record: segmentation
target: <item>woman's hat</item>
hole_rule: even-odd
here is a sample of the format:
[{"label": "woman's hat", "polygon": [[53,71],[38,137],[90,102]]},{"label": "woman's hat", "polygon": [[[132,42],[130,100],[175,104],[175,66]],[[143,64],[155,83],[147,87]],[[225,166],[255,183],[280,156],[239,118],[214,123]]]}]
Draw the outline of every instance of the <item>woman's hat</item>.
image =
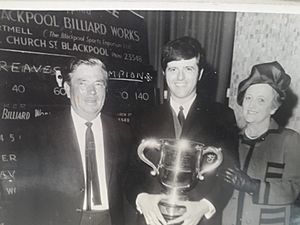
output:
[{"label": "woman's hat", "polygon": [[277,91],[282,101],[285,99],[286,94],[286,90],[288,89],[291,79],[289,75],[285,73],[285,72],[281,65],[276,61],[272,62],[259,64],[253,66],[249,77],[242,81],[240,83],[238,87],[237,103],[242,106],[244,95],[248,87],[254,84],[269,84],[273,89]]}]

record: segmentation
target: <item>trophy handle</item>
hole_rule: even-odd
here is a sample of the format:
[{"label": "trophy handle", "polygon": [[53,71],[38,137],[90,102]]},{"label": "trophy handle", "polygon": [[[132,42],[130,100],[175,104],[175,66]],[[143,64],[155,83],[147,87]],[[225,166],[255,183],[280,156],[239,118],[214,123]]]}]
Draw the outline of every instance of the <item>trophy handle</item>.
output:
[{"label": "trophy handle", "polygon": [[[219,167],[223,160],[223,158],[222,149],[211,146],[206,146],[208,147],[204,147],[202,153],[202,157],[198,157],[197,165],[198,171],[198,176],[197,176],[200,180],[204,180],[204,178],[203,174],[210,172]],[[209,155],[206,161],[206,164],[201,169],[201,165],[204,162],[200,163],[203,159],[204,155],[209,154],[209,153],[213,153],[210,158]],[[201,155],[200,153],[199,155]],[[216,156],[216,160],[215,158]]]},{"label": "trophy handle", "polygon": [[144,149],[147,148],[159,150],[161,143],[154,139],[143,139],[138,147],[137,152],[140,159],[152,168],[151,175],[155,176],[155,175],[159,174],[159,170],[158,169],[150,160],[145,157],[144,153]]}]

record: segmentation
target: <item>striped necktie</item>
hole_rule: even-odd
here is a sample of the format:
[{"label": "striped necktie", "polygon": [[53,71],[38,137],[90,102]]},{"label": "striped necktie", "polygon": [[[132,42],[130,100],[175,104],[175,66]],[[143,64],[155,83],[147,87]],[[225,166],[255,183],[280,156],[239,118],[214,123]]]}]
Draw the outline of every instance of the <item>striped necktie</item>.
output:
[{"label": "striped necktie", "polygon": [[180,110],[177,117],[178,117],[179,122],[181,126],[182,128],[185,120],[185,117],[183,111],[184,109],[181,105],[179,108]]},{"label": "striped necktie", "polygon": [[86,122],[85,125],[87,126],[86,133],[86,146],[85,150],[86,162],[86,169],[87,177],[86,175],[87,195],[87,210],[91,210],[91,192],[93,188],[93,202],[96,206],[97,204],[101,204],[99,181],[97,169],[96,155],[95,148],[95,144],[93,132],[91,128],[92,127],[92,123],[90,122]]}]

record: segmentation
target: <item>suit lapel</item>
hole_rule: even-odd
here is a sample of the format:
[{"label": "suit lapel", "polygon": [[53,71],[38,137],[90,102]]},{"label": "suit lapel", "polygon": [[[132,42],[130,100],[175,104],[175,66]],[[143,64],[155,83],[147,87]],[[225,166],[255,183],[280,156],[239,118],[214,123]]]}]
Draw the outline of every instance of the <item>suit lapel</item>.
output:
[{"label": "suit lapel", "polygon": [[[163,124],[162,129],[164,131],[166,131],[166,137],[174,138],[175,136],[175,130],[173,116],[172,112],[172,108],[169,102],[163,105],[163,109],[161,114],[158,114],[161,119],[162,117],[162,119],[161,123]],[[154,124],[154,126],[162,126],[159,124]],[[165,137],[161,137],[161,138],[165,138]]]},{"label": "suit lapel", "polygon": [[[66,163],[71,167],[74,168],[74,172],[73,177],[77,178],[79,183],[84,183],[84,175],[82,161],[78,142],[75,129],[72,118],[71,114],[67,114],[59,119],[54,121],[56,129],[53,133],[53,141],[50,141],[50,145],[54,143],[55,144],[54,149],[56,149],[58,155],[61,158],[67,159]],[[81,165],[78,168],[78,163]],[[62,166],[61,164],[57,166]]]},{"label": "suit lapel", "polygon": [[[80,153],[79,146],[77,138],[76,133],[72,119],[71,115],[69,116],[64,117],[64,120],[59,120],[56,125],[56,130],[54,131],[55,141],[54,143],[57,143],[58,146],[61,146],[57,149],[62,149],[60,148],[66,149],[73,152],[73,156],[75,151],[77,153],[79,153],[74,155],[80,155]],[[61,121],[65,121],[62,125]],[[68,154],[70,153],[69,151]]]},{"label": "suit lapel", "polygon": [[191,107],[185,121],[182,131],[181,136],[183,137],[188,136],[188,133],[193,132],[193,131],[196,126],[198,130],[202,127],[198,125],[202,123],[203,118],[206,118],[203,115],[205,111],[204,105],[202,104],[198,98],[197,97],[191,106]]}]

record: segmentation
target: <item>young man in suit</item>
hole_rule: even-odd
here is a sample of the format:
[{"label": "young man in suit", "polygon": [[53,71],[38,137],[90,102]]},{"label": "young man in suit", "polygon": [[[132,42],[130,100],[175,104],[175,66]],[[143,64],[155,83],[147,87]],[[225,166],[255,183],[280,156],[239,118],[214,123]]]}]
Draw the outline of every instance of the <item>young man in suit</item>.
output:
[{"label": "young man in suit", "polygon": [[39,135],[39,149],[41,153],[41,165],[40,184],[38,196],[38,203],[36,225],[124,225],[122,190],[127,164],[127,151],[130,146],[130,134],[124,124],[120,123],[105,115],[101,111],[105,101],[108,76],[105,65],[99,59],[89,57],[73,59],[64,75],[64,87],[72,106],[66,111],[53,116],[42,124]]},{"label": "young man in suit", "polygon": [[[188,37],[183,37],[167,43],[162,52],[162,67],[170,95],[170,100],[164,104],[139,115],[134,121],[133,130],[136,134],[139,143],[143,138],[170,138],[185,139],[222,148],[224,160],[221,166],[225,166],[236,162],[237,143],[235,118],[232,110],[218,103],[213,103],[205,101],[201,96],[197,95],[196,86],[202,75],[204,63],[204,55],[200,43],[195,39]],[[168,222],[168,224],[181,224],[185,225],[210,224],[216,225],[221,224],[222,211],[230,197],[232,193],[232,188],[216,176],[216,172],[209,174],[204,174],[204,181],[198,181],[196,186],[188,193],[188,200],[180,203],[186,207],[186,211],[183,215]],[[156,225],[167,224],[166,219],[162,216],[157,203],[164,197],[161,193],[161,186],[156,178],[150,175],[150,167],[146,166],[143,162],[133,160],[131,174],[127,182],[127,193],[129,201],[132,202],[140,213],[137,224],[151,224]],[[182,118],[177,117],[180,113]],[[136,156],[131,158],[137,158],[137,153]]]}]

